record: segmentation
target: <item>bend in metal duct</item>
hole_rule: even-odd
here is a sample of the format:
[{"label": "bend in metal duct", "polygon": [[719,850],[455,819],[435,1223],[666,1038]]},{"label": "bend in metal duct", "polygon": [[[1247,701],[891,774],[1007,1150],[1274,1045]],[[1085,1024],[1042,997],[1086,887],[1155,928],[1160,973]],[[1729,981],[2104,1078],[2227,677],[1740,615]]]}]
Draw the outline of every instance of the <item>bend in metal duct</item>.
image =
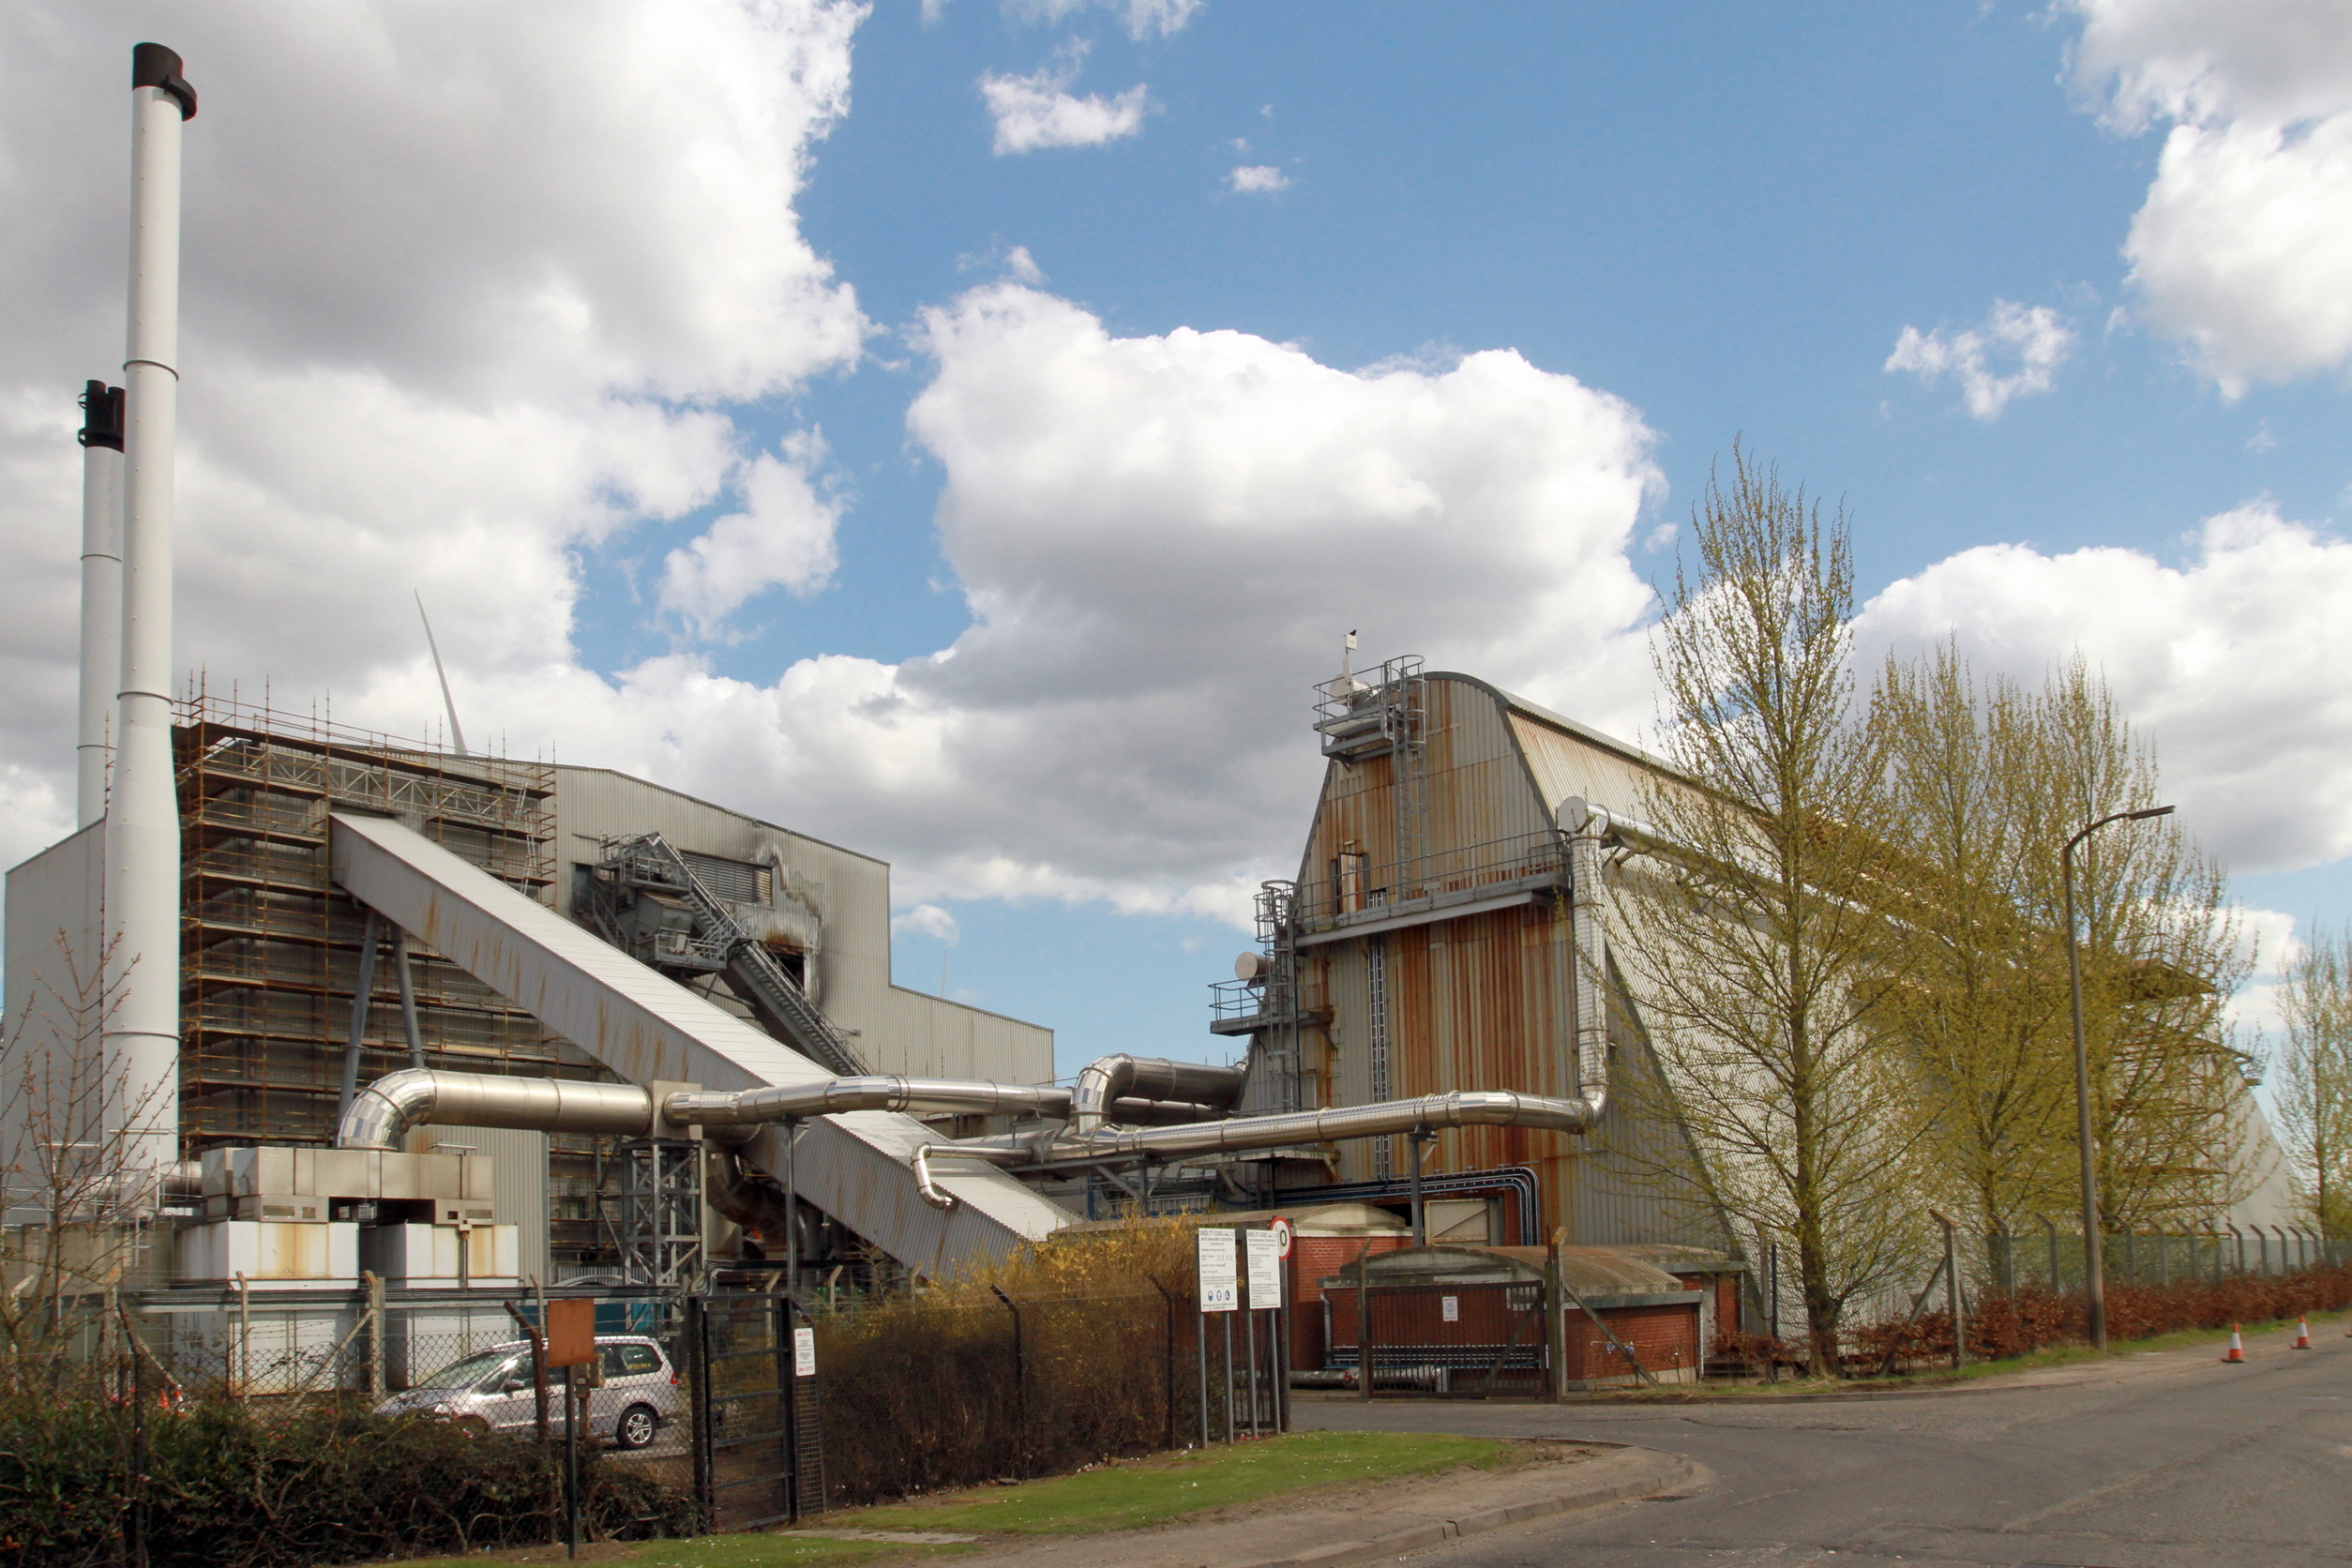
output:
[{"label": "bend in metal duct", "polygon": [[335,1147],[398,1151],[407,1131],[430,1122],[447,1125],[642,1137],[654,1129],[655,1108],[651,1093],[641,1086],[407,1068],[393,1072],[359,1090],[342,1117],[335,1138]]},{"label": "bend in metal duct", "polygon": [[1243,1091],[1245,1070],[1240,1067],[1184,1063],[1117,1053],[1096,1059],[1080,1071],[1071,1093],[1072,1130],[1080,1137],[1094,1135],[1108,1124],[1122,1099],[1136,1099],[1164,1102],[1189,1102],[1220,1108],[1236,1104]]}]

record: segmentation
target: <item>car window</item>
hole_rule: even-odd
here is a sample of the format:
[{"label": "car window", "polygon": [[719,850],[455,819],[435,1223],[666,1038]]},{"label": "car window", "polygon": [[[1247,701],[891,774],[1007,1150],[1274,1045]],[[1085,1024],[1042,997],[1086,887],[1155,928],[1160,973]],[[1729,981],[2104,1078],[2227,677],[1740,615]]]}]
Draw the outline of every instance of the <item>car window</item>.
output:
[{"label": "car window", "polygon": [[475,1385],[480,1392],[498,1393],[505,1381],[517,1375],[523,1365],[523,1357],[510,1355],[505,1358]]},{"label": "car window", "polygon": [[660,1360],[653,1347],[641,1344],[619,1344],[601,1347],[604,1374],[608,1378],[642,1375],[660,1371]]},{"label": "car window", "polygon": [[480,1352],[445,1366],[413,1386],[425,1389],[452,1389],[477,1385],[489,1376],[512,1364],[516,1358],[511,1349]]}]

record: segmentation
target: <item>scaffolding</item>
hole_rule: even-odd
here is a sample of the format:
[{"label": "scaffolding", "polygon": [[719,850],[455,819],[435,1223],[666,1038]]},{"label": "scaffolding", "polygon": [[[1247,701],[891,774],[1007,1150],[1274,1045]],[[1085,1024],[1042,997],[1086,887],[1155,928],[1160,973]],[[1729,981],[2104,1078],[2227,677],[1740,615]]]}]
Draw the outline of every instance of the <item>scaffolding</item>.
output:
[{"label": "scaffolding", "polygon": [[[551,902],[556,863],[552,763],[460,755],[211,693],[199,684],[176,705],[174,736],[183,838],[182,1154],[230,1144],[326,1144],[334,1136],[342,1063],[350,1039],[367,911],[332,882],[327,815],[341,808],[392,816],[541,903]],[[471,1071],[610,1080],[612,1075],[466,972],[412,939],[411,953],[419,1035],[428,1065]],[[550,1139],[550,1184],[559,1197],[550,1245],[581,1263],[602,1253],[589,1204],[561,1201],[594,1185],[596,1148],[590,1139]],[[408,1064],[408,1050],[388,966],[377,966],[362,1039],[362,1081]]]}]

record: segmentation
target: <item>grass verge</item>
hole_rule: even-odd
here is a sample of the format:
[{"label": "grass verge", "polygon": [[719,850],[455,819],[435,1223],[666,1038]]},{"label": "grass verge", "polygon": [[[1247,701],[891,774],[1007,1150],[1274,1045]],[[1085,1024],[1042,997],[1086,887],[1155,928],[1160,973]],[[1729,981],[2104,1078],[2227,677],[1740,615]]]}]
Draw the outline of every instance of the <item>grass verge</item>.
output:
[{"label": "grass verge", "polygon": [[[1150,1528],[1190,1515],[1334,1486],[1415,1477],[1462,1466],[1486,1467],[1515,1462],[1526,1452],[1509,1441],[1427,1434],[1308,1432],[1247,1443],[1110,1462],[1078,1474],[1004,1486],[980,1487],[895,1504],[828,1515],[817,1529],[1004,1534],[1073,1534]],[[582,1560],[626,1562],[629,1568],[759,1568],[953,1554],[959,1548],[744,1533],[598,1547]],[[561,1562],[564,1552],[559,1547],[412,1562],[399,1568],[482,1568],[487,1560]]]}]

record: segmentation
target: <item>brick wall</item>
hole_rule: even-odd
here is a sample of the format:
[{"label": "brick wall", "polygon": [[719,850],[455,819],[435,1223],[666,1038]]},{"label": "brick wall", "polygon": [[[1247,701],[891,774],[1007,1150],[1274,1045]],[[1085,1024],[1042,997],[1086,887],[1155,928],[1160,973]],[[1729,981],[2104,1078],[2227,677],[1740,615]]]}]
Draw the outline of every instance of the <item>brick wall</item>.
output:
[{"label": "brick wall", "polygon": [[[1643,1366],[1663,1380],[1671,1380],[1671,1375],[1688,1373],[1699,1366],[1699,1302],[1599,1309],[1609,1329],[1640,1358]],[[1600,1326],[1572,1306],[1566,1314],[1566,1377],[1571,1383],[1602,1379],[1634,1379],[1636,1375],[1611,1345]]]}]

